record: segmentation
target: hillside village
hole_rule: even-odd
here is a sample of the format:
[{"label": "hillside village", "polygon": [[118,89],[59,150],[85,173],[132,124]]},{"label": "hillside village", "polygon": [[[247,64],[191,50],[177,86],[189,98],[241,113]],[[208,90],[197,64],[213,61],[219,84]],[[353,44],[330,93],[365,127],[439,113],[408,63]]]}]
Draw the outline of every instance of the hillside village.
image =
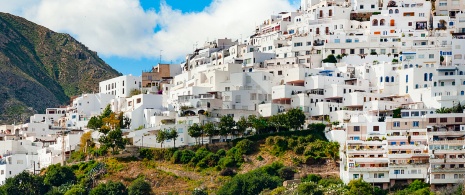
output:
[{"label": "hillside village", "polygon": [[[340,178],[346,183],[353,179],[360,179],[385,189],[398,183],[408,183],[418,179],[437,187],[447,187],[465,181],[465,114],[462,107],[465,103],[465,25],[465,0],[407,1],[375,0],[332,1],[302,0],[300,9],[271,15],[253,30],[250,36],[237,40],[222,38],[208,42],[186,55],[185,61],[179,64],[159,64],[140,76],[126,75],[100,82],[99,93],[82,95],[73,99],[71,104],[63,107],[46,109],[45,114],[36,114],[30,117],[29,123],[0,126],[0,184],[24,170],[36,171],[47,166],[65,161],[71,152],[85,146],[79,146],[81,134],[92,130],[92,139],[97,143],[100,134],[87,127],[90,118],[99,115],[109,104],[112,111],[123,114],[130,122],[123,132],[130,145],[153,148],[195,145],[199,140],[188,135],[188,128],[194,124],[218,123],[223,116],[230,116],[236,121],[253,115],[266,118],[297,108],[306,114],[305,125],[322,122],[327,124],[327,138],[340,143]],[[157,142],[158,131],[174,128],[180,136],[175,139]],[[211,140],[207,137],[200,142],[222,142],[233,139],[233,135],[223,136],[215,135]],[[249,128],[249,133],[253,133],[255,129]]]}]

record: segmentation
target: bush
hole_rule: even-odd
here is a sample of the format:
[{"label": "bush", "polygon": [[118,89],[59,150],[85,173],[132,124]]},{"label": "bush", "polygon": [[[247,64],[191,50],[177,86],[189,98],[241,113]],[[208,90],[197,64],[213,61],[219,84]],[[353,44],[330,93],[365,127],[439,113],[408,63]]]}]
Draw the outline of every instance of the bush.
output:
[{"label": "bush", "polygon": [[152,194],[152,192],[151,185],[147,182],[143,179],[145,178],[140,177],[133,181],[129,187],[128,188],[129,195],[148,195]]},{"label": "bush", "polygon": [[62,166],[59,164],[55,164],[57,165],[52,165],[48,167],[45,175],[44,182],[45,184],[53,186],[60,186],[68,182],[75,182],[77,178],[76,177],[71,167],[66,166]]},{"label": "bush", "polygon": [[310,174],[308,175],[307,175],[300,180],[303,182],[313,182],[317,183],[323,178],[319,175],[315,174]]},{"label": "bush", "polygon": [[154,154],[152,149],[144,148],[140,148],[142,149],[139,149],[140,158],[145,159],[146,159],[150,160],[154,158]]},{"label": "bush", "polygon": [[250,195],[254,195],[258,194],[265,189],[273,189],[281,185],[282,181],[279,177],[269,174],[262,169],[258,169],[245,174],[235,175],[231,180],[221,187],[217,193],[219,195],[229,195],[233,194]]},{"label": "bush", "polygon": [[232,167],[236,167],[237,163],[236,165],[236,162],[233,158],[229,157],[225,157],[220,159],[218,164],[223,168]]},{"label": "bush", "polygon": [[236,144],[235,148],[237,148],[238,152],[241,154],[250,154],[254,151],[253,148],[254,150],[253,144],[254,146],[253,142],[247,139],[245,139],[240,141]]},{"label": "bush", "polygon": [[301,183],[297,188],[297,194],[306,194],[319,195],[323,195],[323,190],[322,192],[319,188],[318,190],[318,185],[312,182],[308,182],[306,183]]},{"label": "bush", "polygon": [[274,139],[274,137],[267,137],[265,141],[265,144],[269,146],[271,146],[275,144]]},{"label": "bush", "polygon": [[285,180],[292,180],[294,178],[294,174],[296,173],[294,169],[290,167],[284,167],[280,169],[279,168],[278,173],[280,177],[281,178]]},{"label": "bush", "polygon": [[305,147],[301,145],[298,145],[298,146],[294,148],[294,152],[299,155],[302,155],[304,153],[305,149]]},{"label": "bush", "polygon": [[260,155],[258,156],[257,157],[258,162],[259,161],[263,161],[265,159]]},{"label": "bush", "polygon": [[230,168],[226,168],[222,170],[219,174],[222,176],[234,176],[235,174],[234,170]]},{"label": "bush", "polygon": [[222,157],[226,156],[226,151],[223,149],[219,149],[221,150],[218,150],[216,154],[220,157]]}]

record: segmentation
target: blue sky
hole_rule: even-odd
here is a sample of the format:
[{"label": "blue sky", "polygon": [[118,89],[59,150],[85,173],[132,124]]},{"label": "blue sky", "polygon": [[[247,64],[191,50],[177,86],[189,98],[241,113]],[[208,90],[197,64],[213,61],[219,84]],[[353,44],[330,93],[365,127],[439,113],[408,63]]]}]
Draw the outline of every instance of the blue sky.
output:
[{"label": "blue sky", "polygon": [[92,50],[97,52],[99,56],[114,68],[124,74],[141,75],[143,70],[148,70],[159,62],[160,50],[162,55],[162,63],[177,63],[182,62],[186,55],[192,52],[194,45],[202,45],[207,41],[211,41],[217,38],[228,38],[235,40],[252,34],[256,26],[260,24],[274,13],[297,10],[300,0],[197,0],[191,1],[175,0],[42,0],[1,0],[0,12],[10,13],[22,17],[60,33],[68,33]]},{"label": "blue sky", "polygon": [[[140,75],[142,71],[149,71],[152,67],[160,62],[160,57],[156,57],[148,58],[147,57],[135,58],[126,57],[112,56],[109,57],[101,56],[102,59],[114,68],[124,74]],[[195,3],[186,3],[186,1],[180,0],[166,0],[165,2],[174,9],[182,11],[183,13],[190,12],[200,12],[204,9],[211,4],[212,0],[195,0]],[[153,9],[159,12],[160,10],[160,0],[140,0],[140,3],[143,9],[147,11]],[[163,59],[163,52],[161,52],[162,56],[162,63],[176,62],[180,60],[174,59]],[[160,30],[160,26],[157,26],[154,30],[155,33]]]}]

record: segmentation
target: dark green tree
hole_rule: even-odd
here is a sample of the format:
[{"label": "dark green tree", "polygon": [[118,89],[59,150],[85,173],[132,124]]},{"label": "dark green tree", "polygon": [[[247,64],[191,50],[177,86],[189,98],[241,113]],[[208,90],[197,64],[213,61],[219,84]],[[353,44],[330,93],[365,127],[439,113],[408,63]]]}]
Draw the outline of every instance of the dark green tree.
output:
[{"label": "dark green tree", "polygon": [[195,137],[196,143],[197,145],[198,143],[198,139],[201,135],[202,137],[202,127],[196,123],[195,123],[188,128],[188,132],[189,136],[193,137],[194,139]]},{"label": "dark green tree", "polygon": [[166,136],[167,139],[171,139],[173,140],[174,148],[176,148],[175,141],[176,143],[176,139],[180,136],[179,135],[175,128],[173,127],[174,128],[170,128],[167,134],[167,138]]},{"label": "dark green tree", "polygon": [[40,176],[33,175],[25,171],[13,177],[6,179],[6,180],[5,184],[0,187],[0,190],[1,194],[12,195],[40,195],[44,194],[49,190],[49,186],[44,183],[44,178]]},{"label": "dark green tree", "polygon": [[257,134],[259,134],[263,132],[268,126],[266,119],[262,117],[258,117],[254,115],[250,115],[248,118],[248,121],[255,130]]},{"label": "dark green tree", "polygon": [[288,126],[287,125],[287,114],[276,114],[278,115],[274,115],[269,118],[269,124],[275,127],[278,133],[280,130],[280,128]]},{"label": "dark green tree", "polygon": [[70,183],[72,183],[76,181],[76,177],[73,171],[70,167],[66,166],[61,166],[60,164],[56,164],[48,167],[44,178],[44,183],[48,185],[55,186],[60,186],[66,183],[72,182]]},{"label": "dark green tree", "polygon": [[249,126],[248,127],[247,119],[244,117],[242,117],[237,121],[236,126],[236,133],[234,134],[239,135],[243,135],[245,131],[246,131]]},{"label": "dark green tree", "polygon": [[219,135],[223,137],[226,136],[226,140],[228,135],[232,134],[233,130],[233,129],[235,126],[236,125],[234,120],[232,116],[231,116],[226,115],[221,118],[219,123],[218,126],[219,131]]},{"label": "dark green tree", "polygon": [[131,183],[131,184],[128,188],[129,195],[149,195],[153,194],[152,192],[151,185],[147,182],[141,177],[139,177]]},{"label": "dark green tree", "polygon": [[326,57],[328,58],[323,59],[323,63],[337,63],[337,61],[336,57],[332,54],[331,54]]},{"label": "dark green tree", "polygon": [[349,182],[349,183],[347,186],[348,190],[347,195],[380,195],[385,194],[384,191],[381,190],[377,187],[375,187],[366,182],[361,179],[357,179]]},{"label": "dark green tree", "polygon": [[114,130],[110,130],[105,136],[105,134],[103,135],[99,138],[99,142],[103,145],[108,148],[111,148],[113,153],[117,152],[120,149],[124,149],[127,143],[127,140],[123,138],[123,134],[121,130],[121,129],[118,128]]},{"label": "dark green tree", "polygon": [[301,109],[297,108],[293,108],[293,109],[288,110],[286,114],[287,120],[287,125],[289,129],[292,129],[297,130],[301,129],[303,125],[305,122],[306,117],[304,113]]},{"label": "dark green tree", "polygon": [[166,130],[161,130],[159,131],[158,132],[156,138],[157,143],[160,143],[161,144],[161,148],[163,148],[163,143],[166,139],[167,140],[168,135],[166,134],[168,134]]},{"label": "dark green tree", "polygon": [[101,119],[109,117],[112,112],[110,105],[109,103],[105,108],[100,116]]},{"label": "dark green tree", "polygon": [[203,130],[205,134],[209,137],[209,143],[212,143],[212,137],[218,134],[216,127],[213,123],[209,122],[208,122],[203,126]]},{"label": "dark green tree", "polygon": [[88,122],[87,126],[88,128],[96,130],[102,127],[103,125],[103,124],[102,120],[98,117],[93,116]]}]

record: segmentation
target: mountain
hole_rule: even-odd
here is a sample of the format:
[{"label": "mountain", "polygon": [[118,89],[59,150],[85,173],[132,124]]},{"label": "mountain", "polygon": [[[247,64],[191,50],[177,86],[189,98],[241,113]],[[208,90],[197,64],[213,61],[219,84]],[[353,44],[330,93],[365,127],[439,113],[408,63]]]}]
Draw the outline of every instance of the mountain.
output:
[{"label": "mountain", "polygon": [[17,16],[0,12],[0,124],[20,120],[35,112],[42,113],[49,107],[54,107],[68,103],[72,96],[90,92],[98,92],[98,82],[122,75],[98,57],[97,53],[92,51],[69,35],[55,32]]}]

